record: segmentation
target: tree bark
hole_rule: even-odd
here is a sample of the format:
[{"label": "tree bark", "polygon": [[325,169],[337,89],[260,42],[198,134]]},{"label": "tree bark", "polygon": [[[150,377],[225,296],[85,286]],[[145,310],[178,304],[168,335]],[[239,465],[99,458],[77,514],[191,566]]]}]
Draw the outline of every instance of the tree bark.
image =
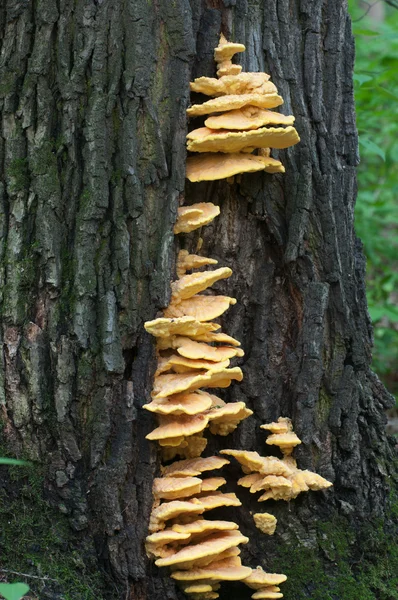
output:
[{"label": "tree bark", "polygon": [[[1,266],[0,271],[2,342],[1,397],[4,443],[10,451],[45,466],[46,497],[67,517],[77,545],[84,538],[95,550],[99,565],[110,577],[102,590],[103,598],[153,600],[182,598],[169,577],[148,562],[143,547],[151,505],[151,485],[159,464],[157,448],[144,438],[154,426],[154,418],[140,407],[149,400],[155,363],[153,339],[145,333],[143,322],[155,318],[168,303],[177,247],[196,248],[197,233],[175,240],[172,231],[178,205],[207,200],[220,205],[222,215],[202,231],[203,253],[234,269],[232,278],[215,286],[239,301],[222,319],[223,330],[242,341],[244,381],[225,392],[228,399],[244,400],[255,413],[227,438],[210,438],[209,451],[229,447],[265,451],[259,423],[289,415],[303,443],[297,453],[300,468],[310,468],[334,482],[333,492],[306,495],[289,504],[277,503],[271,510],[279,519],[277,534],[269,540],[255,528],[249,513],[263,508],[239,490],[244,506],[231,512],[251,541],[243,556],[247,565],[262,564],[278,573],[280,548],[311,547],[323,565],[334,560],[320,544],[317,524],[342,516],[357,534],[364,522],[386,515],[387,478],[392,472],[393,447],[385,435],[385,411],[392,399],[370,369],[372,329],[367,311],[364,282],[365,261],[353,227],[358,152],[352,81],[354,46],[345,0],[58,0],[6,0],[0,10],[1,52]],[[268,71],[285,101],[282,112],[295,115],[301,144],[280,154],[286,175],[253,174],[236,178],[232,186],[225,181],[184,185],[189,81],[196,76],[215,76],[213,53],[221,30],[231,39],[247,45],[242,61],[244,71]],[[297,589],[297,598],[315,597],[318,583]],[[240,586],[236,598],[250,598],[250,590]],[[231,467],[228,477],[231,484],[239,471]],[[226,586],[220,598],[227,598],[233,588]]]}]

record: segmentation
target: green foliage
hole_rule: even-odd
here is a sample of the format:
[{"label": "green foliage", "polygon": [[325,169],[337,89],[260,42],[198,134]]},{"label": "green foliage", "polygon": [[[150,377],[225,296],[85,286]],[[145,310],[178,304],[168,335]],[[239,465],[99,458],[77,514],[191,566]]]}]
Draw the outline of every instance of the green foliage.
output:
[{"label": "green foliage", "polygon": [[14,465],[27,466],[29,463],[26,461],[24,461],[16,459],[8,458],[4,458],[0,457],[0,465]]},{"label": "green foliage", "polygon": [[356,62],[354,80],[361,159],[358,175],[359,190],[356,211],[356,232],[363,242],[367,260],[367,290],[370,315],[375,326],[374,368],[386,381],[392,391],[398,392],[398,379],[394,373],[398,358],[398,311],[396,291],[398,287],[398,212],[397,208],[398,188],[398,10],[391,8],[386,10],[386,20],[382,23],[375,23],[365,15],[366,9],[355,0],[349,0],[353,29],[356,40]]},{"label": "green foliage", "polygon": [[0,595],[3,596],[7,600],[20,600],[29,590],[29,586],[23,583],[14,583],[12,584],[0,583]]}]

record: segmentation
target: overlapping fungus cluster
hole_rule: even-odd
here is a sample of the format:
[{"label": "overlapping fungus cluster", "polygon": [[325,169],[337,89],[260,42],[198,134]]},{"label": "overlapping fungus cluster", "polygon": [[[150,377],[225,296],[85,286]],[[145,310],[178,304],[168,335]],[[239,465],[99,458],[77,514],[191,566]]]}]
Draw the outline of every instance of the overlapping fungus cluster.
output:
[{"label": "overlapping fungus cluster", "polygon": [[[157,338],[158,363],[155,375],[151,402],[143,407],[157,414],[159,426],[146,437],[151,440],[157,440],[162,447],[162,458],[167,461],[175,457],[190,458],[200,456],[207,443],[203,433],[207,426],[213,434],[226,435],[232,432],[242,420],[253,414],[243,402],[225,403],[211,392],[212,388],[227,388],[233,380],[241,381],[243,376],[240,367],[229,367],[232,358],[244,356],[237,340],[219,331],[221,326],[212,321],[225,312],[236,300],[228,296],[200,294],[216,282],[231,276],[232,270],[226,267],[186,274],[203,266],[216,264],[217,260],[191,254],[183,250],[178,254],[177,271],[178,279],[171,284],[172,292],[171,302],[164,313],[164,317],[145,323],[146,330]],[[202,203],[179,209],[179,214],[174,233],[190,232],[208,223],[219,214],[219,208],[210,203]]]},{"label": "overlapping fungus cluster", "polygon": [[245,45],[227,42],[222,34],[214,55],[218,68],[217,72],[218,78],[200,77],[190,84],[191,91],[215,97],[203,103],[194,105],[187,110],[188,116],[192,117],[207,116],[203,127],[195,129],[187,135],[187,148],[190,152],[201,153],[197,156],[189,157],[187,161],[187,178],[193,182],[223,179],[240,173],[260,171],[264,170],[269,173],[284,172],[284,168],[281,162],[270,157],[270,148],[285,149],[299,142],[300,138],[293,124],[295,119],[292,115],[286,116],[270,110],[282,105],[283,101],[274,84],[270,82],[268,74],[259,72],[242,72],[242,66],[231,63],[234,54],[245,51]]},{"label": "overlapping fungus cluster", "polygon": [[[226,267],[197,271],[217,264],[216,260],[180,250],[176,266],[177,280],[171,283],[171,300],[162,317],[145,323],[145,329],[156,338],[157,363],[151,401],[143,407],[157,415],[158,425],[146,438],[160,443],[163,462],[181,458],[162,469],[162,476],[154,480],[153,491],[154,500],[145,551],[158,567],[170,567],[171,575],[193,600],[210,600],[217,598],[221,580],[241,581],[254,590],[253,600],[283,598],[278,586],[287,579],[285,575],[266,573],[260,566],[255,569],[241,565],[239,545],[249,541],[232,521],[204,519],[203,513],[216,508],[242,505],[236,495],[219,491],[227,481],[219,476],[202,477],[203,473],[220,469],[230,462],[222,457],[200,457],[207,444],[204,432],[207,427],[212,434],[226,436],[253,412],[242,402],[226,403],[212,393],[214,388],[227,388],[233,380],[241,381],[243,376],[240,367],[230,365],[232,359],[244,356],[239,341],[220,331],[220,325],[214,321],[236,302],[235,298],[209,293],[209,288],[218,281],[230,277],[233,271]],[[231,63],[233,55],[246,49],[242,44],[228,43],[222,35],[215,53],[218,79],[202,77],[191,83],[191,90],[216,97],[208,102],[188,108],[188,116],[209,115],[202,127],[188,134],[188,151],[201,153],[187,160],[187,177],[192,181],[213,180],[231,177],[236,174],[255,171],[284,172],[281,162],[270,157],[270,148],[286,148],[298,142],[299,138],[293,126],[294,117],[281,115],[268,109],[281,105],[283,101],[266,73],[241,73],[241,67]],[[290,452],[301,440],[294,434],[290,419],[280,418],[278,422],[261,426],[273,432],[266,444],[279,446],[284,458],[262,457],[257,453],[241,450],[225,450],[221,452],[237,459],[246,474],[238,483],[254,492],[262,491],[260,500],[292,500],[302,491],[324,489],[332,485],[314,473],[299,470]],[[174,234],[188,233],[208,224],[220,213],[219,207],[211,203],[199,203],[179,208]],[[274,534],[277,519],[268,513],[254,514],[255,525],[264,533]]]},{"label": "overlapping fungus cluster", "polygon": [[232,521],[216,520],[206,520],[203,516],[204,512],[220,507],[238,506],[242,505],[234,493],[224,493],[218,490],[227,482],[223,477],[214,477],[202,478],[203,472],[217,470],[229,462],[224,458],[214,456],[206,458],[197,458],[177,461],[162,469],[162,478],[155,478],[153,489],[154,503],[149,526],[150,535],[146,538],[146,548],[148,556],[154,558],[157,566],[170,568],[172,578],[176,580],[186,594],[194,600],[210,600],[217,597],[221,581],[242,581],[257,591],[252,598],[282,597],[258,595],[267,586],[273,586],[271,590],[274,594],[275,585],[286,580],[286,575],[266,574],[260,567],[253,569],[241,565],[239,545],[250,541],[239,530],[238,525]]},{"label": "overlapping fungus cluster", "polygon": [[[291,419],[280,417],[277,422],[261,425],[262,429],[269,430],[272,434],[266,440],[267,444],[279,447],[283,455],[282,459],[272,456],[262,457],[257,452],[229,449],[221,450],[221,454],[232,456],[239,462],[246,475],[238,480],[238,484],[249,489],[251,493],[261,492],[258,502],[269,500],[283,500],[288,501],[297,497],[301,492],[322,490],[329,488],[332,484],[321,476],[308,470],[301,470],[297,467],[297,463],[292,454],[293,449],[302,442],[293,431]],[[272,535],[276,527],[276,518],[268,513],[256,513],[254,517],[255,524],[263,532]]]}]

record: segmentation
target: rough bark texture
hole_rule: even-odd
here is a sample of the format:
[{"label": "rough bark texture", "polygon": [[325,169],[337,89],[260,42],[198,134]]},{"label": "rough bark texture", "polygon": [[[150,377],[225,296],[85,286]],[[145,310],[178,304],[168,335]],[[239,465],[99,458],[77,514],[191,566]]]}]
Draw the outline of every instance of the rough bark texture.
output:
[{"label": "rough bark texture", "polygon": [[[266,451],[258,424],[282,415],[291,416],[303,444],[297,452],[300,467],[309,468],[334,481],[334,489],[326,494],[308,494],[287,506],[280,503],[271,508],[279,518],[278,533],[271,541],[255,529],[248,511],[264,509],[240,491],[245,507],[228,513],[238,519],[252,540],[243,557],[252,567],[260,563],[278,572],[277,550],[299,544],[314,549],[324,561],[315,529],[316,522],[341,514],[354,524],[384,514],[391,447],[386,439],[384,412],[391,399],[369,367],[373,334],[366,307],[363,253],[354,233],[355,167],[358,161],[352,82],[354,48],[345,0],[37,0],[5,0],[0,8],[0,81],[1,255],[0,272],[2,339],[1,397],[5,442],[10,450],[45,465],[45,487],[52,500],[68,518],[77,538],[94,545],[100,563],[117,584],[113,597],[158,600],[180,598],[168,576],[148,563],[142,546],[151,504],[151,483],[158,466],[157,448],[145,440],[155,421],[141,407],[149,399],[155,347],[142,325],[167,305],[177,243],[195,249],[197,235],[173,242],[172,228],[178,204],[207,200],[221,204],[221,217],[203,231],[203,253],[234,269],[233,277],[216,288],[239,299],[222,320],[224,330],[242,341],[246,353],[241,362],[245,378],[226,393],[227,398],[245,400],[255,413],[231,436],[210,441],[209,448],[238,447]],[[294,113],[302,143],[280,155],[286,168],[286,175],[251,174],[230,185],[224,181],[184,186],[186,117],[190,78],[216,73],[212,55],[221,30],[232,39],[246,44],[243,70],[266,70],[284,98],[284,114]],[[235,598],[249,599],[251,593],[241,586]],[[112,596],[111,584],[103,598]],[[230,482],[238,471],[229,470]]]}]

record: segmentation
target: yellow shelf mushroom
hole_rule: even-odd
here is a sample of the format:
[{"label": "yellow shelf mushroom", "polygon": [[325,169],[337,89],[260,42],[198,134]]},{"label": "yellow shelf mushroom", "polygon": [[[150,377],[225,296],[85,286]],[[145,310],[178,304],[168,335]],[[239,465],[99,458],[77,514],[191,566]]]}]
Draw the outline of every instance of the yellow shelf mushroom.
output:
[{"label": "yellow shelf mushroom", "polygon": [[188,233],[210,223],[214,218],[220,214],[220,208],[214,204],[207,202],[209,203],[200,203],[189,206],[178,208],[178,216],[177,221],[174,227],[174,234],[184,233]]},{"label": "yellow shelf mushroom", "polygon": [[187,150],[194,152],[219,152],[231,153],[244,151],[247,148],[268,148],[285,149],[298,143],[300,139],[295,128],[290,126],[284,128],[264,127],[243,131],[229,131],[221,129],[210,129],[203,127],[194,130],[187,135]]},{"label": "yellow shelf mushroom", "polygon": [[277,524],[277,520],[275,516],[268,513],[257,513],[253,515],[253,519],[257,528],[264,533],[268,535],[273,535],[276,529]]},{"label": "yellow shelf mushroom", "polygon": [[192,156],[187,159],[186,170],[186,177],[192,182],[209,181],[229,178],[237,174],[244,173],[251,173],[260,171],[264,171],[272,173],[280,172],[284,172],[285,170],[281,162],[273,158],[241,153],[215,153],[204,153],[197,156]]},{"label": "yellow shelf mushroom", "polygon": [[221,581],[232,581],[243,580],[252,574],[252,569],[241,565],[239,545],[247,543],[249,539],[240,532],[237,524],[232,521],[203,519],[202,513],[224,506],[240,506],[241,503],[234,493],[225,493],[216,490],[227,483],[223,477],[200,478],[203,472],[217,470],[229,462],[224,458],[213,456],[211,457],[178,461],[163,469],[162,477],[156,478],[153,486],[154,504],[151,515],[148,535],[145,544],[148,557],[155,560],[157,566],[171,568],[173,577],[179,584],[184,592],[194,598],[203,593],[211,593],[218,597],[217,591]]},{"label": "yellow shelf mushroom", "polygon": [[[264,424],[261,428],[274,432],[267,440],[266,444],[279,446],[283,454],[283,459],[272,457],[262,457],[256,452],[229,450],[221,450],[221,454],[234,456],[241,465],[246,475],[239,480],[238,484],[249,489],[251,493],[263,492],[258,499],[259,503],[270,499],[288,501],[294,499],[302,492],[311,490],[315,491],[330,488],[333,484],[319,475],[306,470],[299,470],[295,460],[291,455],[293,448],[302,442],[293,431],[290,419],[281,418],[275,423]],[[261,529],[263,522],[259,514],[255,518],[256,525]]]},{"label": "yellow shelf mushroom", "polygon": [[[292,146],[300,141],[299,135],[293,125],[295,120],[292,115],[283,115],[271,110],[283,104],[283,100],[268,74],[259,72],[255,73],[244,73],[239,65],[232,64],[231,58],[237,51],[241,52],[245,49],[244,45],[229,43],[222,35],[214,56],[219,68],[217,72],[218,78],[200,77],[191,82],[190,87],[193,92],[204,94],[213,98],[202,103],[193,105],[187,109],[187,116],[192,117],[207,116],[204,126],[187,133],[187,149],[192,152],[204,153],[204,156],[187,158],[186,177],[192,182],[228,179],[237,174],[264,171],[272,173],[285,172],[282,163],[261,152],[253,156],[252,151],[272,148],[283,149]],[[225,159],[220,155],[226,153]]]},{"label": "yellow shelf mushroom", "polygon": [[250,106],[247,107],[208,117],[205,121],[205,126],[212,130],[222,129],[231,130],[238,130],[242,131],[247,130],[257,129],[266,125],[294,125],[295,117],[291,115],[287,116],[273,111]]}]

